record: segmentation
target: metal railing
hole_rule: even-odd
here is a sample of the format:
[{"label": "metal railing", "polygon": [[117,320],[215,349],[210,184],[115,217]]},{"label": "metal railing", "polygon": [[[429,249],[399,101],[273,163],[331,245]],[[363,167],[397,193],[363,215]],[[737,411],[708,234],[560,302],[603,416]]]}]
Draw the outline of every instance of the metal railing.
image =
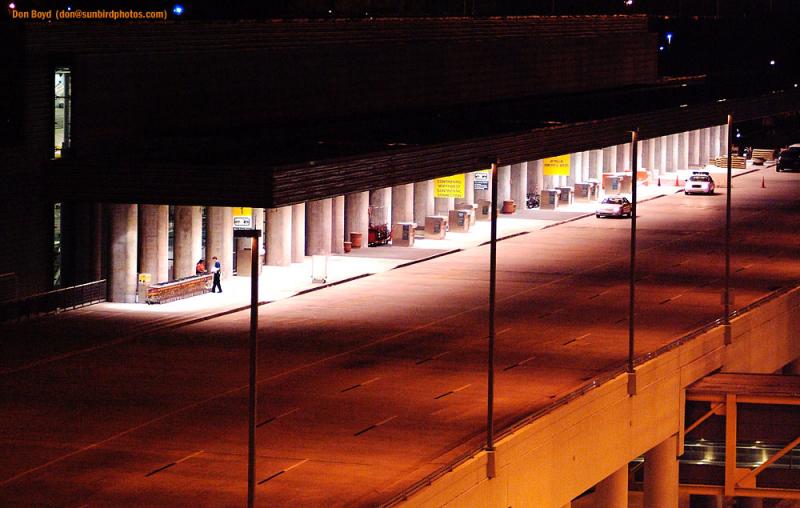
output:
[{"label": "metal railing", "polygon": [[[495,432],[495,437],[497,441],[515,432],[534,421],[548,414],[623,374],[627,371],[627,365],[620,365],[619,367],[598,376],[545,407],[525,416],[516,419]],[[478,446],[474,446],[449,462],[380,505],[383,508],[395,506],[405,501],[414,494],[429,486],[438,479],[451,472],[457,467],[466,462],[485,450],[485,441]],[[715,328],[723,325],[723,319],[719,318],[682,336],[654,351],[637,356],[634,361],[634,365],[638,366],[652,359],[670,351]],[[800,281],[795,281],[731,313],[731,319],[746,313],[800,287]]]},{"label": "metal railing", "polygon": [[0,303],[0,322],[34,317],[39,315],[83,306],[101,302],[106,300],[107,283],[106,279],[36,294],[23,298]]}]

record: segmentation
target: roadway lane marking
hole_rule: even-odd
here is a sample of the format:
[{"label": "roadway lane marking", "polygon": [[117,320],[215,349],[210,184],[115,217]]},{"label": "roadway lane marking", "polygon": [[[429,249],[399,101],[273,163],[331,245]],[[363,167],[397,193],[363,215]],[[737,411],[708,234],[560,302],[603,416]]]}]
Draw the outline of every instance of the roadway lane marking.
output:
[{"label": "roadway lane marking", "polygon": [[467,384],[463,386],[453,390],[446,392],[435,397],[433,398],[436,400],[443,398],[461,391],[471,386],[471,384]]},{"label": "roadway lane marking", "polygon": [[628,320],[628,318],[627,316],[622,318],[614,322],[614,324],[619,324]]},{"label": "roadway lane marking", "polygon": [[590,300],[601,296],[609,292],[612,289],[607,289],[605,290],[600,292],[596,294],[589,297],[587,298],[590,299]]},{"label": "roadway lane marking", "polygon": [[430,361],[438,359],[450,353],[450,351],[446,351],[436,355],[419,360],[416,361],[415,364],[419,365]]},{"label": "roadway lane marking", "polygon": [[376,378],[371,379],[358,384],[353,385],[342,390],[341,391],[340,393],[342,393],[361,387],[365,386],[376,381],[380,379],[380,377],[376,377]]},{"label": "roadway lane marking", "polygon": [[395,415],[375,424],[373,424],[355,433],[354,436],[359,436],[367,432],[385,424],[399,417]]},{"label": "roadway lane marking", "polygon": [[563,345],[565,346],[576,342],[592,334],[590,332],[577,337],[572,339],[562,344]]},{"label": "roadway lane marking", "polygon": [[536,358],[535,356],[531,356],[531,357],[504,368],[503,370],[506,371],[510,370],[517,367],[522,366]]},{"label": "roadway lane marking", "polygon": [[736,272],[740,272],[753,266],[753,263],[750,264],[746,265],[745,265],[741,267],[734,271]]},{"label": "roadway lane marking", "polygon": [[291,414],[295,412],[299,411],[299,408],[294,408],[282,414],[272,417],[269,418],[261,422],[256,425],[257,428],[267,424],[271,423]]},{"label": "roadway lane marking", "polygon": [[170,463],[166,465],[149,472],[144,476],[149,477],[163,471],[167,469],[183,462],[189,459],[199,455],[205,451],[201,450],[191,454],[183,458]]},{"label": "roadway lane marking", "polygon": [[658,303],[661,305],[665,304],[678,299],[683,296],[683,294],[679,294],[679,295],[665,299]]},{"label": "roadway lane marking", "polygon": [[309,461],[311,459],[303,459],[293,465],[279,471],[258,482],[258,485],[261,485],[269,481],[302,465]]}]

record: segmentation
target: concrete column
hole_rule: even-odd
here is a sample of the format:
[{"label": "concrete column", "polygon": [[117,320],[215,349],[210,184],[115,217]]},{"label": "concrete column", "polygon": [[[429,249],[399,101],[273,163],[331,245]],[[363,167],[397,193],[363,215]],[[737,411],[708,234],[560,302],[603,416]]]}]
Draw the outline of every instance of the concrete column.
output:
[{"label": "concrete column", "polygon": [[369,191],[352,193],[345,196],[345,237],[349,240],[351,232],[362,233],[362,246],[367,247],[369,217],[368,213],[369,201]]},{"label": "concrete column", "polygon": [[583,157],[582,152],[577,152],[569,154],[570,160],[570,172],[567,176],[567,186],[573,186],[575,182],[580,181],[580,173],[582,169],[582,159]]},{"label": "concrete column", "polygon": [[649,508],[674,508],[678,505],[679,489],[677,450],[677,436],[673,435],[647,452],[645,454],[644,489],[644,500],[643,505]]},{"label": "concrete column", "polygon": [[[173,274],[174,280],[195,274],[195,265],[199,259],[203,257],[201,250],[202,234],[202,211],[200,206],[175,206],[174,211]],[[208,269],[208,260],[205,261]]]},{"label": "concrete column", "polygon": [[728,147],[728,133],[727,124],[720,125],[720,153],[727,155]]},{"label": "concrete column", "polygon": [[656,143],[656,158],[655,165],[658,170],[658,174],[663,174],[667,172],[667,168],[668,164],[667,160],[668,158],[668,145],[667,136],[660,136]]},{"label": "concrete column", "polygon": [[344,196],[342,195],[331,198],[331,252],[335,254],[344,254],[344,221],[345,203]]},{"label": "concrete column", "polygon": [[710,143],[711,137],[709,128],[701,128],[700,131],[700,165],[704,166],[708,164],[711,157],[711,150]]},{"label": "concrete column", "polygon": [[582,162],[581,177],[581,181],[585,182],[591,178],[590,173],[590,166],[591,150],[586,151],[582,152]]},{"label": "concrete column", "polygon": [[528,169],[528,162],[523,162],[525,163],[516,164],[511,167],[511,197],[516,203],[518,208],[524,209],[527,198],[527,191],[528,185],[527,181]]},{"label": "concrete column", "polygon": [[688,163],[692,165],[696,165],[700,164],[700,136],[698,130],[693,130],[688,132]]},{"label": "concrete column", "polygon": [[306,202],[306,219],[305,223],[306,255],[331,255],[331,231],[332,209],[331,198]]},{"label": "concrete column", "polygon": [[665,167],[666,171],[672,173],[676,171],[677,165],[677,138],[675,134],[671,134],[666,137],[666,163]]},{"label": "concrete column", "polygon": [[678,133],[678,169],[685,170],[689,168],[689,131]]},{"label": "concrete column", "polygon": [[615,172],[617,169],[617,151],[616,146],[612,146],[603,148],[603,162],[602,166],[603,172]]},{"label": "concrete column", "polygon": [[710,150],[712,156],[717,157],[721,155],[720,146],[720,126],[717,125],[710,128]]},{"label": "concrete column", "polygon": [[637,140],[637,151],[636,170],[638,171],[643,169],[644,152],[645,146],[648,144],[641,140]]},{"label": "concrete column", "polygon": [[104,271],[103,266],[103,237],[104,223],[103,219],[104,215],[104,208],[102,204],[94,202],[91,206],[91,229],[90,270],[90,274],[93,280],[99,280],[103,278]]},{"label": "concrete column", "polygon": [[113,302],[134,303],[137,289],[137,222],[138,208],[136,204],[111,204],[110,209],[110,237],[111,247],[110,251],[109,290],[109,300]]},{"label": "concrete column", "polygon": [[449,210],[454,209],[455,202],[454,198],[434,198],[434,208],[435,214],[447,216],[449,212]]},{"label": "concrete column", "polygon": [[475,203],[474,178],[474,172],[471,171],[464,174],[465,183],[464,186],[464,198],[455,198],[455,204],[470,204]]},{"label": "concrete column", "polygon": [[511,166],[500,166],[498,169],[498,202],[501,206],[503,201],[512,199],[511,196]]},{"label": "concrete column", "polygon": [[543,166],[543,162],[540,158],[539,160],[531,161],[527,163],[528,172],[528,176],[527,176],[529,192],[534,193],[541,193],[541,191],[544,187]]},{"label": "concrete column", "polygon": [[212,257],[216,256],[222,265],[222,274],[221,279],[227,279],[232,275],[233,267],[233,216],[231,207],[225,207],[209,206],[206,212],[206,256],[205,258],[207,267],[210,271]]},{"label": "concrete column", "polygon": [[391,213],[391,195],[392,191],[391,187],[384,188],[370,191],[370,201],[371,213],[370,222],[375,225],[386,224],[390,226],[392,216]]},{"label": "concrete column", "polygon": [[150,273],[152,283],[169,281],[168,266],[168,247],[169,209],[168,205],[152,205],[144,204],[138,206],[139,219],[138,258],[138,269],[140,273]]},{"label": "concrete column", "polygon": [[620,171],[627,172],[631,170],[630,159],[630,143],[626,143],[617,145],[617,170]]},{"label": "concrete column", "polygon": [[414,215],[414,183],[400,185],[393,187],[391,196],[392,202],[391,208],[392,212],[392,224],[403,222],[412,222]]},{"label": "concrete column", "polygon": [[421,225],[424,225],[425,217],[433,215],[435,210],[433,188],[433,180],[428,180],[414,183],[414,221]]},{"label": "concrete column", "polygon": [[271,208],[266,210],[266,243],[267,247],[266,258],[266,264],[272,266],[288,266],[292,261],[292,206],[285,206],[278,208]]},{"label": "concrete column", "polygon": [[628,504],[628,467],[626,465],[610,475],[596,485],[594,497],[592,506],[596,508],[627,508]]},{"label": "concrete column", "polygon": [[596,149],[590,151],[590,177],[595,179],[599,182],[601,179],[602,175],[603,149]]},{"label": "concrete column", "polygon": [[[651,171],[656,169],[656,156],[658,147],[657,146],[657,138],[651,138],[646,141],[647,148],[646,153],[646,159],[644,162],[645,167]],[[654,174],[658,174],[655,171]]]},{"label": "concrete column", "polygon": [[[265,208],[253,208],[253,218],[254,228],[259,230],[263,233],[259,240],[259,262],[262,264],[266,264],[266,249],[267,235],[265,217],[266,217]],[[289,235],[286,239],[286,241],[291,247],[291,239]],[[291,211],[289,211],[289,215],[291,215]]]},{"label": "concrete column", "polygon": [[306,203],[300,203],[291,206],[292,216],[291,222],[292,226],[291,245],[291,261],[294,263],[303,263],[305,256],[305,238],[306,216]]}]

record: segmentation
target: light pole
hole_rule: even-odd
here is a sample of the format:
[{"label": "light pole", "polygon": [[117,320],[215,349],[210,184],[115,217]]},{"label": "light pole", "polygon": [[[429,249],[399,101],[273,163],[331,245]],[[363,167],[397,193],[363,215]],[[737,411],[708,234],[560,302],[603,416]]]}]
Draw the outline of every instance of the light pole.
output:
[{"label": "light pole", "polygon": [[234,230],[234,237],[251,237],[251,295],[250,318],[249,353],[249,386],[248,409],[248,481],[247,504],[248,508],[253,508],[255,491],[255,459],[256,449],[255,445],[257,380],[257,338],[258,316],[258,284],[259,272],[258,268],[259,252],[258,240],[261,235],[261,230],[257,229]]},{"label": "light pole", "polygon": [[732,160],[731,153],[732,149],[733,127],[733,118],[732,114],[727,114],[727,181],[726,204],[725,243],[725,260],[724,293],[723,299],[724,311],[723,321],[724,329],[724,340],[725,344],[731,344],[730,315],[730,305],[731,301],[730,288],[730,254],[731,232],[731,205],[732,183]]},{"label": "light pole", "polygon": [[629,345],[627,369],[628,379],[628,394],[632,396],[636,394],[636,382],[634,366],[635,336],[635,278],[636,256],[636,235],[637,213],[637,189],[638,185],[637,156],[637,141],[638,133],[634,129],[631,133],[631,161],[630,165],[632,170],[631,218],[630,239],[629,295]]},{"label": "light pole", "polygon": [[497,162],[492,162],[491,169],[492,188],[491,193],[491,225],[490,248],[490,273],[489,296],[489,326],[488,349],[487,412],[487,478],[494,478],[496,474],[495,466],[493,412],[494,392],[494,360],[495,320],[496,280],[496,251],[497,229],[497,201],[498,187]]}]

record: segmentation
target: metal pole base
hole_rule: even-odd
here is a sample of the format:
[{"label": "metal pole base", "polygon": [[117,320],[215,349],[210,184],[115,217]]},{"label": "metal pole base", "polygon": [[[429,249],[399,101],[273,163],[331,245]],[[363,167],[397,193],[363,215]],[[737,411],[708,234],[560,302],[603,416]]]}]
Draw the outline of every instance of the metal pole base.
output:
[{"label": "metal pole base", "polygon": [[487,478],[491,479],[496,477],[496,471],[495,450],[487,450]]},{"label": "metal pole base", "polygon": [[627,391],[629,396],[633,396],[637,394],[636,371],[627,373]]}]

